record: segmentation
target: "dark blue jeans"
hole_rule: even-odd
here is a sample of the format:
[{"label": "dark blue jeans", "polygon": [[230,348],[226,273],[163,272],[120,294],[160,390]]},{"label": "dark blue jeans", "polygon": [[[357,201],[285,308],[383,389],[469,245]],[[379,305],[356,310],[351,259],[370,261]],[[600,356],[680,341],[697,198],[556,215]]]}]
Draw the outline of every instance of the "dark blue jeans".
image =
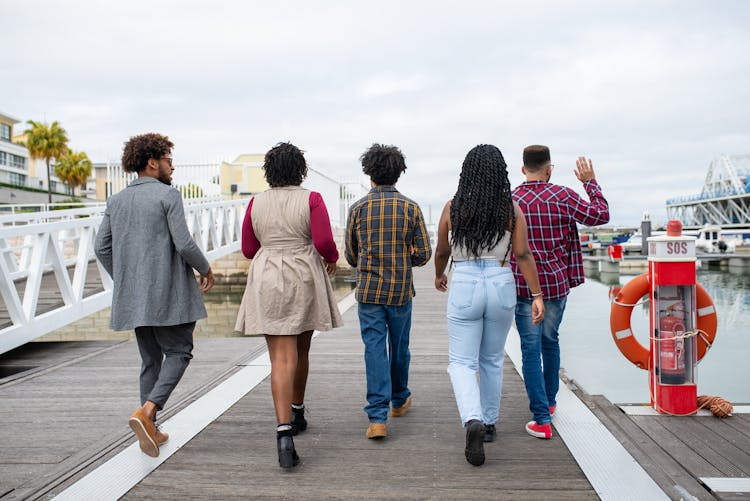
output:
[{"label": "dark blue jeans", "polygon": [[554,300],[544,300],[545,314],[543,322],[535,326],[532,321],[532,300],[518,296],[517,300],[515,320],[520,337],[522,357],[522,372],[533,418],[538,424],[546,424],[551,422],[549,407],[556,405],[556,396],[559,386],[560,352],[559,348],[558,331],[566,305],[567,297]]},{"label": "dark blue jeans", "polygon": [[397,408],[402,406],[411,393],[408,387],[408,377],[410,360],[409,339],[411,321],[412,301],[399,306],[358,303],[358,313],[360,322],[361,336],[365,346],[365,357],[368,405],[364,407],[370,422],[382,423],[386,422],[390,404]]}]

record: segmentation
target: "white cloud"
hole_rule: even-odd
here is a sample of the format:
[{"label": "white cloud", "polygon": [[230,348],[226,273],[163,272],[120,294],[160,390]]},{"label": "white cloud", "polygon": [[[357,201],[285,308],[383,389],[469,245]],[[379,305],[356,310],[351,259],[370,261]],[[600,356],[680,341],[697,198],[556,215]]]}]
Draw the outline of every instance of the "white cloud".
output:
[{"label": "white cloud", "polygon": [[0,110],[24,118],[58,120],[67,128],[75,148],[87,151],[96,161],[118,157],[128,136],[150,130],[164,131],[176,142],[175,158],[190,162],[231,158],[242,152],[261,152],[281,140],[291,140],[305,149],[313,166],[346,180],[360,177],[359,154],[374,141],[397,144],[405,151],[409,168],[399,185],[404,192],[435,210],[452,194],[464,154],[477,143],[494,143],[504,152],[513,184],[521,182],[519,167],[522,147],[531,143],[549,144],[555,158],[555,180],[579,188],[572,171],[576,155],[591,156],[617,223],[636,223],[645,208],[657,219],[665,214],[664,199],[699,191],[711,159],[722,153],[748,153],[747,105],[750,100],[750,35],[745,25],[750,5],[742,2],[723,3],[720,7],[702,2],[523,2],[384,2],[368,5],[345,2],[221,2],[185,1],[109,3],[29,0],[0,3],[6,47],[0,54]]},{"label": "white cloud", "polygon": [[380,75],[367,79],[362,85],[361,96],[366,99],[377,98],[401,93],[410,94],[421,91],[427,88],[429,84],[428,79],[420,75],[403,76],[395,75]]}]

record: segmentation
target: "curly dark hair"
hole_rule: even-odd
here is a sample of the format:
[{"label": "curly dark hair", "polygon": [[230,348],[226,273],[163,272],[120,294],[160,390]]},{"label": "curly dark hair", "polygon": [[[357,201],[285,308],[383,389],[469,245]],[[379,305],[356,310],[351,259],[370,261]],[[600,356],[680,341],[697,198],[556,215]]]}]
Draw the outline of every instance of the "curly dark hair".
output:
[{"label": "curly dark hair", "polygon": [[307,165],[302,150],[290,143],[280,142],[266,153],[263,166],[266,180],[271,187],[297,186],[301,184],[304,179],[307,175]]},{"label": "curly dark hair", "polygon": [[510,221],[512,234],[515,227],[515,216],[507,167],[502,154],[496,146],[483,144],[475,147],[469,151],[463,163],[457,190],[450,207],[450,217],[452,232],[452,245],[465,248],[469,255],[480,257],[482,250],[493,248],[503,237]]},{"label": "curly dark hair", "polygon": [[159,159],[170,153],[174,145],[167,136],[156,133],[148,133],[131,137],[125,144],[121,162],[124,172],[139,172],[145,170],[149,159]]},{"label": "curly dark hair", "polygon": [[385,145],[374,143],[368,150],[364,152],[360,158],[363,168],[364,174],[368,175],[376,185],[394,185],[397,181],[402,173],[406,170],[405,159],[403,154],[398,147],[390,145]]}]

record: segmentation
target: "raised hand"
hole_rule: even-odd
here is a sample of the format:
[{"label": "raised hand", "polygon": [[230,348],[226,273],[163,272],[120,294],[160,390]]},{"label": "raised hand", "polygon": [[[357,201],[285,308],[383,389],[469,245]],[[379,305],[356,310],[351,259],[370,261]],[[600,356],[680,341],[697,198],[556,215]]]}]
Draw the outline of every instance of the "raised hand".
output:
[{"label": "raised hand", "polygon": [[575,176],[583,183],[590,181],[595,179],[595,174],[593,168],[592,161],[582,156],[577,159],[576,164],[576,168],[574,171]]}]

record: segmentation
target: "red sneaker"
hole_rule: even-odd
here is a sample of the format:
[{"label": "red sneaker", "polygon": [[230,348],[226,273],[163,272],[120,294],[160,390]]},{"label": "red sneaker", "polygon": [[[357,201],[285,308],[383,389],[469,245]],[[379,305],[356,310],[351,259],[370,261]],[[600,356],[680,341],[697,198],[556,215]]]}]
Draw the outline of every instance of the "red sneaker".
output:
[{"label": "red sneaker", "polygon": [[554,415],[556,409],[556,405],[552,405],[554,406],[549,407],[549,412],[550,416]]},{"label": "red sneaker", "polygon": [[545,439],[552,439],[552,428],[550,424],[546,424],[540,425],[533,421],[529,421],[525,426],[526,432],[535,437]]}]

